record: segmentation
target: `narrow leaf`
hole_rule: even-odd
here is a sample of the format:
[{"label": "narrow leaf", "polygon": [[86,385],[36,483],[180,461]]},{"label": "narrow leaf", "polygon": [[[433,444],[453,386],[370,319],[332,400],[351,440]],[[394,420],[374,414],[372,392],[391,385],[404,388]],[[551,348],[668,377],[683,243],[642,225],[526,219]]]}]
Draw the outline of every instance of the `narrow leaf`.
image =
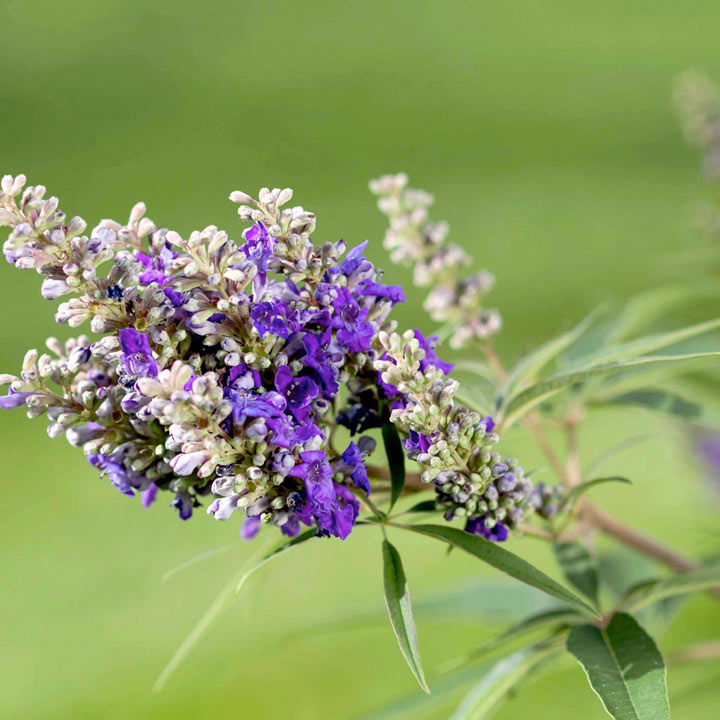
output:
[{"label": "narrow leaf", "polygon": [[164,573],[160,581],[161,583],[165,583],[176,574],[199,563],[203,560],[225,552],[231,549],[237,549],[237,544],[217,547],[203,552],[188,559]]},{"label": "narrow leaf", "polygon": [[543,344],[533,352],[521,360],[511,369],[498,394],[508,396],[515,387],[524,380],[533,377],[548,364],[582,336],[597,318],[600,309],[596,308],[572,329],[555,338]]},{"label": "narrow leaf", "polygon": [[670,720],[666,681],[666,670],[663,658],[654,641],[629,614],[619,613],[614,615],[608,626],[602,629],[589,625],[584,625],[571,630],[567,642],[567,650],[574,655],[583,668],[593,689],[602,702],[609,715],[618,720]]},{"label": "narrow leaf", "polygon": [[233,595],[233,588],[237,594],[248,578],[268,561],[275,558],[287,550],[314,536],[315,530],[309,530],[276,548],[256,562],[252,557],[243,569],[222,589],[208,609],[201,617],[160,674],[153,687],[153,692],[160,692],[175,671],[202,635],[226,606]]},{"label": "narrow leaf", "polygon": [[662,436],[666,438],[667,434],[663,432],[652,432],[630,437],[612,446],[595,458],[591,464],[583,474],[585,476],[594,474],[597,471],[612,458],[637,445]]},{"label": "narrow leaf", "polygon": [[382,434],[391,477],[391,496],[390,509],[393,506],[402,493],[405,481],[405,457],[401,441],[396,428],[391,422],[385,422],[382,427]]},{"label": "narrow leaf", "polygon": [[565,497],[564,504],[568,505],[576,502],[578,498],[592,488],[598,485],[614,482],[617,482],[625,484],[632,484],[629,479],[621,476],[609,476],[605,477],[595,478],[584,482],[572,488]]},{"label": "narrow leaf", "polygon": [[424,675],[421,663],[417,638],[417,634],[412,612],[409,590],[400,556],[394,546],[388,540],[383,541],[384,586],[386,603],[391,623],[403,655],[420,686],[426,693],[430,693]]},{"label": "narrow leaf", "polygon": [[316,530],[312,528],[284,542],[262,557],[256,562],[249,567],[241,577],[235,591],[239,593],[248,578],[268,562],[298,545],[316,536]]},{"label": "narrow leaf", "polygon": [[448,675],[433,683],[433,691],[430,696],[414,691],[412,693],[391,701],[385,705],[374,708],[370,711],[360,716],[357,720],[398,720],[402,718],[417,720],[421,717],[426,717],[430,711],[448,703],[451,697],[458,694],[471,683],[477,680],[478,674],[488,668],[489,664],[483,664],[463,669]]},{"label": "narrow leaf", "polygon": [[437,504],[435,500],[426,500],[418,503],[409,508],[406,512],[408,513],[437,512]]},{"label": "narrow leaf", "polygon": [[503,658],[496,662],[487,674],[472,688],[452,715],[450,720],[481,720],[498,707],[512,689],[543,661],[558,653],[559,649],[556,645],[538,645],[529,648],[525,648]]},{"label": "narrow leaf", "polygon": [[580,542],[556,542],[553,547],[557,561],[565,576],[572,585],[597,605],[598,601],[598,581],[597,572],[594,561],[587,549]]},{"label": "narrow leaf", "polygon": [[549,628],[552,635],[562,627],[585,623],[584,617],[574,611],[562,607],[553,609],[532,615],[513,625],[499,635],[491,638],[471,652],[447,662],[441,668],[444,673],[452,671],[484,656],[511,641],[524,635],[543,628]]},{"label": "narrow leaf", "polygon": [[478,412],[483,416],[492,414],[490,402],[480,388],[476,385],[463,384],[455,391],[455,397],[470,409]]},{"label": "narrow leaf", "polygon": [[624,304],[624,308],[615,321],[614,325],[607,338],[606,345],[616,344],[626,339],[643,327],[648,327],[649,323],[666,316],[670,310],[696,301],[700,298],[717,295],[719,290],[717,282],[695,283],[691,286],[687,284],[679,286],[670,286],[652,289],[636,295]]},{"label": "narrow leaf", "polygon": [[656,351],[679,343],[683,341],[720,328],[720,318],[672,331],[651,335],[620,345],[614,346],[593,355],[581,359],[582,367],[590,367],[601,364],[614,363],[647,355]]},{"label": "narrow leaf", "polygon": [[408,530],[440,540],[465,551],[501,571],[515,578],[571,605],[594,617],[600,617],[596,609],[578,596],[524,560],[494,543],[456,528],[437,525],[397,525]]},{"label": "narrow leaf", "polygon": [[694,353],[683,355],[659,356],[646,357],[628,361],[614,363],[571,372],[561,373],[539,382],[516,395],[508,402],[503,423],[504,427],[509,427],[512,423],[535,406],[567,388],[597,377],[606,376],[625,371],[666,363],[678,363],[719,356],[720,352]]},{"label": "narrow leaf", "polygon": [[643,582],[636,585],[629,590],[622,599],[621,605],[624,609],[635,611],[647,605],[669,597],[709,590],[715,587],[720,587],[720,565],[699,568],[667,578]]},{"label": "narrow leaf", "polygon": [[636,407],[677,417],[698,424],[720,424],[720,414],[713,412],[699,403],[689,400],[676,393],[655,389],[639,389],[628,392],[603,398],[593,402],[593,405],[623,405]]}]

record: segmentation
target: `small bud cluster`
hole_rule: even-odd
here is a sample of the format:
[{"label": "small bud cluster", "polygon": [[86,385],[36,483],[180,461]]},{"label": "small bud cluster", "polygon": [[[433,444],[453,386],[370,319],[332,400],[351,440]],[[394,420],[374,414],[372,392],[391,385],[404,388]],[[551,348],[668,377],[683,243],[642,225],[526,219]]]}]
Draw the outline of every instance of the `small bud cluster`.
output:
[{"label": "small bud cluster", "polygon": [[411,332],[402,335],[381,333],[378,338],[386,352],[374,363],[383,383],[396,388],[401,395],[393,405],[390,420],[409,436],[403,443],[409,457],[424,467],[422,478],[424,482],[434,482],[437,494],[437,505],[448,521],[465,517],[467,531],[497,541],[506,540],[509,530],[517,529],[523,520],[540,507],[538,493],[515,459],[504,460],[491,448],[499,441],[492,418],[484,417],[455,402],[456,381],[446,378],[444,370],[431,363],[437,362],[433,349]]},{"label": "small bud cluster", "polygon": [[494,285],[494,277],[488,271],[482,271],[464,278],[458,278],[458,270],[470,264],[470,258],[460,246],[445,243],[449,225],[444,222],[430,222],[427,209],[433,204],[433,195],[407,187],[408,177],[404,174],[383,176],[370,182],[370,190],[379,197],[378,207],[389,218],[390,224],[385,237],[385,246],[390,252],[391,259],[395,262],[414,266],[415,284],[433,287],[424,306],[434,320],[451,324],[453,333],[450,340],[451,347],[460,348],[474,341],[481,341],[501,330],[501,318],[497,310],[482,308],[483,297]]}]

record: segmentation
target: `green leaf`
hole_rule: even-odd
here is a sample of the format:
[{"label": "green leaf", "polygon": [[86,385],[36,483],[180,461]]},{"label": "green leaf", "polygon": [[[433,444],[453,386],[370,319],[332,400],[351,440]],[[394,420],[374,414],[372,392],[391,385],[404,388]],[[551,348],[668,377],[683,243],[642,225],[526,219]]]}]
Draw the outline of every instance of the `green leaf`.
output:
[{"label": "green leaf", "polygon": [[661,436],[667,437],[667,433],[663,432],[650,432],[628,438],[612,446],[595,458],[591,464],[583,474],[586,476],[594,473],[598,470],[612,458],[635,446]]},{"label": "green leaf", "polygon": [[377,707],[356,719],[359,720],[397,720],[401,718],[408,718],[412,720],[427,716],[430,711],[446,704],[452,696],[458,694],[463,688],[476,681],[479,673],[490,667],[488,663],[464,669],[446,676],[433,683],[433,691],[430,696],[414,691],[412,693],[391,701],[385,705]]},{"label": "green leaf", "polygon": [[700,404],[685,398],[678,394],[663,390],[647,388],[635,390],[621,394],[603,398],[593,402],[593,405],[624,405],[637,407],[678,417],[696,424],[720,424],[720,413],[714,412]]},{"label": "green leaf", "polygon": [[315,530],[309,530],[284,543],[267,554],[257,561],[251,558],[246,565],[220,592],[206,612],[200,618],[186,638],[173,655],[157,679],[153,687],[154,692],[161,691],[169,679],[202,635],[225,607],[234,594],[240,590],[248,578],[268,561],[275,558],[289,549],[309,539],[315,535]]},{"label": "green leaf", "polygon": [[612,347],[585,358],[581,358],[580,362],[583,368],[593,367],[597,365],[605,365],[609,363],[615,363],[645,356],[658,350],[672,346],[686,340],[711,331],[720,328],[720,318],[672,331],[646,336],[630,342]]},{"label": "green leaf", "polygon": [[400,438],[396,428],[391,422],[385,422],[382,427],[382,434],[391,477],[391,493],[390,510],[402,493],[405,481],[405,456]]},{"label": "green leaf", "polygon": [[625,609],[635,611],[651,603],[674,596],[704,591],[720,586],[720,565],[703,567],[667,578],[648,581],[637,584],[628,591],[622,599],[621,606]]},{"label": "green leaf", "polygon": [[476,385],[470,385],[466,383],[458,388],[455,393],[455,398],[472,410],[474,410],[484,416],[492,414],[490,410],[491,405],[481,388]]},{"label": "green leaf", "polygon": [[584,482],[572,488],[565,497],[564,501],[564,505],[570,505],[577,501],[579,497],[592,488],[598,485],[613,482],[617,482],[627,484],[632,484],[629,479],[621,476],[610,476],[606,477],[596,478]]},{"label": "green leaf", "polygon": [[278,557],[278,556],[316,536],[316,529],[312,528],[301,533],[295,537],[283,542],[250,566],[241,577],[236,587],[236,592],[239,593],[248,578],[268,562]]},{"label": "green leaf", "polygon": [[714,280],[709,282],[679,285],[657,288],[637,294],[624,304],[624,308],[617,318],[611,331],[608,335],[606,344],[609,345],[621,342],[643,327],[647,327],[649,323],[655,321],[659,318],[666,318],[669,311],[708,296],[715,296],[720,290],[718,283]]},{"label": "green leaf", "polygon": [[579,609],[593,617],[600,617],[597,610],[572,592],[524,560],[494,543],[456,528],[437,525],[395,525],[405,529],[437,539],[463,550],[512,577],[536,588]]},{"label": "green leaf", "polygon": [[665,662],[654,641],[629,614],[619,613],[614,615],[607,627],[601,628],[585,625],[571,629],[567,642],[567,650],[574,655],[583,668],[593,689],[602,702],[609,715],[618,720],[670,720],[670,713],[667,692]]},{"label": "green leaf", "polygon": [[445,663],[442,667],[442,672],[450,672],[484,656],[510,641],[529,633],[549,626],[553,634],[563,627],[578,624],[585,622],[585,618],[576,612],[565,607],[561,607],[534,614],[513,625],[503,632],[487,641],[469,653]]},{"label": "green leaf", "polygon": [[553,547],[557,561],[565,576],[572,585],[592,601],[594,605],[598,605],[598,581],[597,572],[594,561],[587,549],[580,542],[555,542]]},{"label": "green leaf", "polygon": [[435,500],[426,500],[418,503],[412,506],[404,512],[410,513],[433,512],[437,512],[437,504]]},{"label": "green leaf", "polygon": [[223,546],[217,547],[203,552],[188,559],[176,566],[165,572],[162,577],[160,582],[165,583],[176,574],[201,562],[203,560],[215,556],[232,549],[237,549],[237,544],[231,544]]},{"label": "green leaf", "polygon": [[503,658],[496,662],[485,676],[472,688],[452,715],[450,720],[481,720],[488,717],[491,712],[497,708],[517,684],[541,663],[559,652],[559,647],[555,644],[540,644],[529,648],[525,648]]},{"label": "green leaf", "polygon": [[518,362],[509,372],[507,377],[498,392],[499,396],[507,397],[515,388],[522,381],[535,376],[539,371],[581,337],[595,321],[601,309],[596,308],[572,329],[555,338],[543,344],[533,352]]},{"label": "green leaf", "polygon": [[384,585],[386,603],[391,623],[403,655],[420,686],[426,693],[430,693],[424,675],[420,659],[416,628],[413,618],[409,591],[400,556],[394,546],[385,539],[383,543]]},{"label": "green leaf", "polygon": [[496,383],[496,375],[492,369],[488,364],[481,362],[465,359],[459,359],[455,364],[454,371],[462,371],[474,374],[492,383]]},{"label": "green leaf", "polygon": [[698,359],[719,356],[720,352],[696,353],[684,355],[660,356],[654,356],[589,368],[573,372],[561,373],[539,382],[516,395],[507,403],[503,424],[506,428],[532,408],[570,386],[585,382],[593,378],[605,376],[629,370],[666,363],[679,363]]}]

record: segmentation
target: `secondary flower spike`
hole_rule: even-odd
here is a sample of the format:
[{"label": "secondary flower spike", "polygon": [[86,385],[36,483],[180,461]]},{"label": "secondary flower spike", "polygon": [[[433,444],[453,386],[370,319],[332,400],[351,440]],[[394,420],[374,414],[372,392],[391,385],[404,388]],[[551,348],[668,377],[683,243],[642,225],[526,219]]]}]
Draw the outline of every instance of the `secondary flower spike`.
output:
[{"label": "secondary flower spike", "polygon": [[149,506],[165,493],[183,520],[203,504],[217,520],[242,515],[242,536],[254,537],[262,525],[273,525],[288,537],[297,535],[303,525],[344,540],[352,531],[366,498],[387,492],[387,487],[374,488],[365,462],[375,443],[368,435],[337,445],[335,430],[344,425],[355,436],[392,421],[403,437],[406,453],[424,468],[423,479],[435,485],[438,508],[448,520],[463,517],[468,531],[501,541],[531,511],[542,508],[543,493],[535,490],[515,461],[504,460],[489,448],[498,441],[491,418],[482,418],[454,401],[455,382],[447,377],[453,366],[437,358],[435,339],[416,330],[399,336],[390,311],[405,298],[401,287],[382,283],[382,273],[365,257],[366,242],[347,252],[344,240],[313,245],[316,216],[300,207],[286,207],[293,191],[262,188],[257,200],[241,192],[231,194],[247,227],[238,243],[213,225],[184,237],[147,219],[142,202],[134,207],[126,224],[105,219],[89,233],[81,217],[67,218],[41,186],[25,187],[25,177],[3,177],[0,195],[0,223],[12,230],[3,250],[9,264],[43,274],[42,294],[49,299],[63,298],[55,319],[76,328],[88,321],[96,339],[82,335],[65,343],[50,338],[47,353],[28,351],[19,376],[0,375],[9,392],[0,399],[0,408],[26,407],[28,416],[48,415],[50,437],[64,435],[118,491]]}]

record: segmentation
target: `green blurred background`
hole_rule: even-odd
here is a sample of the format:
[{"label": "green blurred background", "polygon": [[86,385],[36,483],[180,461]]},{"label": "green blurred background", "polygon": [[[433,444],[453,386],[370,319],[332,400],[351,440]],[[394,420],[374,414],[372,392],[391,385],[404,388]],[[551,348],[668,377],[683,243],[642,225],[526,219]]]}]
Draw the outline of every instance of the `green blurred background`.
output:
[{"label": "green blurred background", "polygon": [[[675,75],[691,66],[720,78],[718,2],[429,2],[156,2],[7,0],[0,11],[0,60],[2,64],[0,169],[48,186],[69,214],[82,214],[92,227],[102,217],[125,219],[134,201],[147,201],[150,217],[183,233],[213,223],[240,234],[229,191],[263,186],[295,187],[295,199],[320,216],[316,239],[371,240],[371,257],[388,267],[381,241],[384,225],[365,186],[369,177],[399,169],[437,196],[436,217],[450,219],[453,237],[499,278],[491,299],[502,311],[506,326],[499,348],[511,358],[604,300],[622,300],[638,290],[699,274],[674,263],[676,250],[702,244],[689,227],[692,207],[705,193],[695,154],[683,146],[669,98]],[[156,675],[208,604],[253,550],[237,538],[237,522],[217,523],[201,514],[184,524],[158,503],[148,511],[120,495],[63,441],[49,442],[42,420],[30,423],[17,411],[0,415],[2,493],[1,553],[0,716],[11,718],[353,718],[406,693],[418,693],[383,616],[379,538],[372,528],[359,528],[347,542],[319,542],[280,559],[248,585],[239,601],[218,621],[158,696],[150,691]],[[606,469],[634,478],[633,488],[598,490],[598,499],[622,516],[691,554],[720,552],[719,511],[683,438],[658,419],[641,414],[605,412],[590,421],[582,434],[588,458],[627,435],[661,429],[662,437],[617,459]],[[416,602],[421,646],[432,686],[442,663],[485,639],[542,598],[515,590],[471,560],[414,537],[397,537]],[[15,372],[27,347],[40,347],[48,334],[66,335],[39,294],[38,276],[0,267],[0,369]],[[532,682],[499,713],[500,718],[600,719],[606,715],[569,660]],[[716,718],[720,707],[720,662],[669,672],[675,719]],[[719,634],[720,607],[700,596],[679,616],[662,642],[664,650]],[[532,467],[542,462],[522,432],[506,438],[503,449]],[[160,583],[163,572],[200,553],[229,543],[235,547]],[[519,540],[511,548],[556,573],[548,553],[531,540]],[[411,287],[399,320],[415,326],[423,292]],[[447,718],[448,705],[419,706],[412,717]],[[458,615],[450,598],[460,587],[466,610]],[[390,267],[392,282],[409,282],[408,272]],[[353,621],[327,623],[347,613]]]}]

